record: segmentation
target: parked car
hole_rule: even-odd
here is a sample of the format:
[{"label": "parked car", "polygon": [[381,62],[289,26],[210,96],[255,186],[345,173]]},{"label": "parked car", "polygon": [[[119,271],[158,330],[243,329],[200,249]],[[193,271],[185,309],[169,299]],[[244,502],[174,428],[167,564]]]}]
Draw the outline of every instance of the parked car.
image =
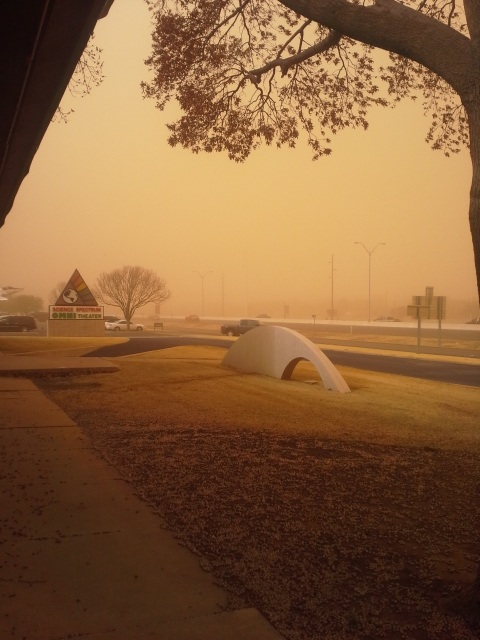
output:
[{"label": "parked car", "polygon": [[199,316],[195,314],[190,314],[185,317],[185,321],[188,322],[199,322],[200,320]]},{"label": "parked car", "polygon": [[477,318],[473,318],[465,323],[469,324],[480,324],[480,317],[475,317]]},{"label": "parked car", "polygon": [[375,318],[374,321],[389,322],[400,322],[401,320],[397,318],[389,316],[382,316]]},{"label": "parked car", "polygon": [[[113,322],[106,322],[104,327],[108,330],[119,331],[123,330],[127,330],[127,321],[124,319]],[[145,329],[145,325],[132,322],[130,322],[130,331],[141,331]]]},{"label": "parked car", "polygon": [[12,315],[7,315],[0,318],[0,331],[13,332],[25,332],[32,331],[37,329],[37,325],[35,320],[32,316]]},{"label": "parked car", "polygon": [[106,324],[118,322],[122,319],[117,316],[113,315],[106,315],[105,317],[104,315],[105,329],[107,330],[110,328],[106,326],[108,325]]}]

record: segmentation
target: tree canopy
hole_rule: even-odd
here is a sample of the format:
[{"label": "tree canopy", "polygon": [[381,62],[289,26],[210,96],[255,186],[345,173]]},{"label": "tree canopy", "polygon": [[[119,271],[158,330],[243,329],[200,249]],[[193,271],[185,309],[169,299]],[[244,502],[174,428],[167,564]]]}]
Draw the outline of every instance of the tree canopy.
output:
[{"label": "tree canopy", "polygon": [[476,0],[262,0],[145,0],[152,12],[154,23],[152,54],[145,62],[153,73],[152,81],[141,83],[144,95],[154,100],[160,110],[173,98],[178,102],[183,114],[169,125],[169,143],[198,151],[225,151],[234,161],[242,161],[261,143],[294,147],[302,134],[310,145],[314,159],[332,153],[331,137],[346,127],[368,127],[368,115],[372,107],[393,105],[405,98],[421,101],[430,118],[426,139],[431,146],[449,155],[470,144],[474,171],[470,212],[470,222],[480,292],[480,3]]},{"label": "tree canopy", "polygon": [[[152,56],[145,62],[154,72],[152,83],[143,83],[144,95],[155,99],[158,107],[163,108],[168,100],[176,97],[185,115],[170,126],[170,143],[183,145],[195,151],[226,151],[233,160],[243,160],[260,143],[294,146],[302,129],[316,157],[331,153],[331,135],[347,127],[368,127],[367,112],[371,107],[391,105],[406,97],[423,99],[425,109],[433,115],[427,138],[433,146],[447,153],[455,152],[468,141],[468,129],[464,111],[457,93],[448,82],[452,79],[442,66],[450,67],[432,55],[428,67],[429,56],[420,54],[424,48],[434,48],[434,43],[414,43],[423,29],[426,36],[430,23],[448,25],[446,32],[450,40],[467,39],[465,16],[460,3],[432,0],[408,0],[402,4],[394,0],[360,3],[344,0],[290,1],[268,0],[162,0],[148,3],[156,16]],[[374,46],[389,50],[388,56],[374,56]]]},{"label": "tree canopy", "polygon": [[167,289],[165,281],[153,271],[139,266],[125,266],[106,273],[101,273],[97,280],[94,293],[98,301],[121,309],[128,325],[132,319],[136,311],[150,302],[161,303],[171,297],[171,292]]},{"label": "tree canopy", "polygon": [[0,301],[0,312],[5,313],[17,313],[30,315],[42,311],[44,306],[42,298],[31,295],[25,295],[15,295],[3,301]]}]

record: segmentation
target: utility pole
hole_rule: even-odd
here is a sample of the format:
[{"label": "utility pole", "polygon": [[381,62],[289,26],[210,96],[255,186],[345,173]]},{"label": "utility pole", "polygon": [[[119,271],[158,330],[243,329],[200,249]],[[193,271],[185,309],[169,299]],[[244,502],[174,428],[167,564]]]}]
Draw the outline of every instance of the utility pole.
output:
[{"label": "utility pole", "polygon": [[330,314],[330,319],[333,320],[334,318],[334,275],[333,275],[335,270],[334,267],[334,255],[332,254],[330,263],[331,265],[331,299]]},{"label": "utility pole", "polygon": [[207,275],[211,273],[213,273],[213,271],[208,271],[204,273],[203,274],[197,271],[194,272],[200,276],[201,280],[201,287],[202,307],[202,319],[203,319],[205,312],[205,307],[204,288],[204,280]]},{"label": "utility pole", "polygon": [[224,313],[224,272],[222,271],[221,290],[221,314],[223,318],[225,314]]},{"label": "utility pole", "polygon": [[249,315],[248,291],[248,258],[246,249],[245,252],[245,316],[248,317]]}]

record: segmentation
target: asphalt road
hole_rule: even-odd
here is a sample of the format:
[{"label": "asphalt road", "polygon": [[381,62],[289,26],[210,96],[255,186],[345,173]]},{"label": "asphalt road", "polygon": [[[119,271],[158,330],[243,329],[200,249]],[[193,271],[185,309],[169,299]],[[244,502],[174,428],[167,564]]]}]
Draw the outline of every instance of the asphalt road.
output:
[{"label": "asphalt road", "polygon": [[480,387],[480,364],[466,364],[444,361],[392,356],[380,354],[343,352],[338,350],[321,349],[335,365],[342,365],[360,369],[407,376],[411,377],[476,387]]},{"label": "asphalt road", "polygon": [[[362,353],[328,349],[321,349],[333,364],[380,372],[476,387],[480,387],[480,364],[464,364],[455,362],[403,357],[372,353]],[[86,354],[93,357],[104,357],[109,358],[174,347],[194,345],[213,346],[227,349],[233,344],[234,340],[195,336],[165,336],[163,337],[131,337],[126,343],[108,345]]]}]

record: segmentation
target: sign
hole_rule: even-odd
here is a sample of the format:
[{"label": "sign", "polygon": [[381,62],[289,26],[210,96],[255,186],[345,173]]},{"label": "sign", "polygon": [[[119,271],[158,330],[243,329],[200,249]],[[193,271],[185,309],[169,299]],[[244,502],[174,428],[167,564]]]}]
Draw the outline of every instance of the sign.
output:
[{"label": "sign", "polygon": [[54,320],[102,320],[104,315],[103,313],[104,309],[102,306],[58,305],[49,305],[49,319]]},{"label": "sign", "polygon": [[418,319],[418,318],[427,319],[429,318],[429,306],[414,305],[407,305],[407,315],[413,318]]},{"label": "sign", "polygon": [[65,288],[56,301],[56,306],[65,305],[74,305],[97,306],[97,301],[83,279],[78,270],[75,270],[65,286]]},{"label": "sign", "polygon": [[446,296],[433,296],[433,287],[426,287],[426,291],[425,296],[412,296],[412,304],[407,306],[407,314],[413,318],[434,319],[444,319],[446,316]]},{"label": "sign", "polygon": [[433,296],[433,287],[426,287],[425,296],[412,296],[412,304],[407,306],[407,314],[418,320],[417,345],[417,353],[420,353],[420,345],[421,323],[421,319],[437,319],[439,330],[438,344],[441,344],[441,320],[446,317],[446,296]]}]

